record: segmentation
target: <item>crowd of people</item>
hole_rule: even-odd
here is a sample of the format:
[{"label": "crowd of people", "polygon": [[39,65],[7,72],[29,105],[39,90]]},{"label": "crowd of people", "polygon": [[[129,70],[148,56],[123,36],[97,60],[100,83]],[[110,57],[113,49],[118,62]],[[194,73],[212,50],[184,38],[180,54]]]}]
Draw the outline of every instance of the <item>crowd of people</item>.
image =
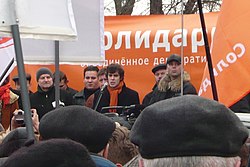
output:
[{"label": "crowd of people", "polygon": [[[250,112],[250,96],[247,95],[237,103],[229,108],[215,101],[199,97],[195,88],[192,84],[190,75],[182,69],[182,61],[181,56],[172,53],[167,60],[167,64],[160,64],[153,67],[152,72],[156,82],[152,84],[152,90],[140,101],[138,92],[126,86],[125,79],[125,72],[122,66],[118,64],[111,64],[101,69],[96,66],[89,66],[83,69],[83,80],[84,86],[82,90],[78,91],[68,85],[69,80],[64,72],[60,71],[59,76],[59,85],[60,91],[59,106],[56,106],[55,91],[55,76],[49,68],[42,67],[36,71],[37,90],[33,93],[30,89],[31,75],[27,73],[26,77],[32,116],[32,122],[36,138],[32,141],[29,140],[25,126],[25,122],[18,122],[17,117],[23,109],[22,102],[21,89],[18,76],[12,78],[15,88],[10,87],[10,77],[7,77],[0,87],[0,103],[1,115],[0,138],[0,166],[6,167],[39,166],[67,166],[128,167],[236,167],[248,165],[249,150],[246,142],[248,138],[248,130],[241,122],[234,112]],[[129,119],[132,114],[134,119],[131,123]],[[125,126],[127,122],[131,126]]]}]

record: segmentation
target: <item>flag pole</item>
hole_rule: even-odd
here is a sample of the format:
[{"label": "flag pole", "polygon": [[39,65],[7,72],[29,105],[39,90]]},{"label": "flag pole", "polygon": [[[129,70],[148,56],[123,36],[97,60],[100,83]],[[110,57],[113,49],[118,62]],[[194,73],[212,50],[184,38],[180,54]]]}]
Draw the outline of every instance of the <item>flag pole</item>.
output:
[{"label": "flag pole", "polygon": [[4,81],[5,80],[3,80],[6,75],[10,69],[11,67],[14,63],[14,57],[8,64],[6,68],[3,72],[1,76],[0,77],[0,83]]},{"label": "flag pole", "polygon": [[212,61],[210,51],[207,35],[206,31],[206,27],[204,18],[204,14],[203,13],[201,0],[197,0],[198,4],[199,14],[202,28],[203,36],[205,44],[206,58],[207,58],[208,68],[210,76],[212,91],[213,95],[213,99],[217,101],[218,101],[218,96],[216,86],[214,75]]},{"label": "flag pole", "polygon": [[183,0],[182,0],[181,5],[181,38],[182,36],[181,45],[181,55],[180,53],[181,57],[181,61],[182,59],[181,64],[181,96],[183,96],[184,92],[184,86],[183,82],[184,78],[183,80],[184,75],[183,77],[184,71],[184,47],[183,43],[184,35],[184,13],[183,15],[184,8],[184,4]]},{"label": "flag pole", "polygon": [[16,5],[14,0],[10,1],[8,2],[10,2],[9,9],[11,11],[10,16],[9,15],[12,24],[11,25],[11,31],[13,39],[15,51],[16,59],[18,69],[19,83],[20,81],[21,91],[22,102],[24,113],[24,118],[27,134],[27,138],[30,140],[36,141],[34,133],[33,124],[31,114],[31,110],[29,97],[27,85],[26,75],[24,65],[23,55],[21,43],[19,28],[18,22],[19,22],[18,18],[17,18],[15,6]]},{"label": "flag pole", "polygon": [[59,108],[60,94],[59,81],[60,83],[60,74],[58,73],[60,73],[59,69],[60,71],[59,63],[60,59],[59,58],[59,41],[56,41],[54,42],[55,46],[55,77],[54,75],[55,79],[54,77],[55,84],[54,82],[55,86],[55,94],[56,108]]},{"label": "flag pole", "polygon": [[11,25],[11,29],[14,43],[16,58],[17,63],[19,80],[21,87],[22,105],[23,105],[24,113],[25,124],[27,132],[28,138],[28,139],[32,139],[35,141],[33,126],[32,120],[31,117],[30,103],[29,98],[27,86],[26,74],[25,72],[23,58],[22,50],[20,37],[19,28],[18,24],[13,24],[15,25]]}]

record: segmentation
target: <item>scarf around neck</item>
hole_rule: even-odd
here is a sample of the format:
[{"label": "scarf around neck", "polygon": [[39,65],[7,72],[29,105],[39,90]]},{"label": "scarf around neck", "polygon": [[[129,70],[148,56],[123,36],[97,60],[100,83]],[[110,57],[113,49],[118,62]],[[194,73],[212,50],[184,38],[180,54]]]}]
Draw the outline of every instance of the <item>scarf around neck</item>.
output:
[{"label": "scarf around neck", "polygon": [[3,106],[2,104],[2,108],[5,108],[6,105],[10,103],[10,83],[7,84],[0,87],[0,100],[2,100]]},{"label": "scarf around neck", "polygon": [[[122,87],[124,86],[124,82],[122,80],[118,85],[117,87],[113,88],[112,89],[109,85],[107,88],[109,92],[110,96],[110,104],[108,105],[113,106],[117,106],[118,104],[118,96],[121,91],[122,91]],[[110,109],[109,112],[116,112],[116,109]]]}]

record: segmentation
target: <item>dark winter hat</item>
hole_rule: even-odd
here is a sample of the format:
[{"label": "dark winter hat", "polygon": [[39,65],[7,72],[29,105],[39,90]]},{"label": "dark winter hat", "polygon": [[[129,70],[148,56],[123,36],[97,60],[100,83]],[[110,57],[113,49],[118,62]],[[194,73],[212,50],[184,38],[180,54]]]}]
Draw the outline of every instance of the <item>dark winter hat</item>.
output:
[{"label": "dark winter hat", "polygon": [[43,67],[39,69],[36,74],[36,80],[38,81],[41,75],[46,74],[48,74],[52,77],[53,76],[51,70],[49,68]]},{"label": "dark winter hat", "polygon": [[8,134],[3,140],[0,146],[0,157],[7,157],[20,148],[24,146],[26,141],[28,140],[27,135],[27,131],[25,127],[20,127],[11,131]]},{"label": "dark winter hat", "polygon": [[[12,79],[14,82],[18,82],[19,80],[19,76],[17,75],[12,78]],[[26,74],[26,80],[31,81],[31,75],[27,73]]]},{"label": "dark winter hat", "polygon": [[181,63],[181,56],[180,56],[176,54],[173,54],[169,56],[167,60],[167,64],[168,64],[173,61],[175,61],[179,63],[180,65]]},{"label": "dark winter hat", "polygon": [[152,73],[155,74],[158,70],[165,69],[166,69],[166,64],[160,64],[156,66],[152,69]]},{"label": "dark winter hat", "polygon": [[68,139],[53,139],[45,141],[41,141],[32,145],[29,147],[24,147],[18,150],[8,158],[5,162],[1,167],[57,167],[94,167],[96,166],[89,153],[86,147],[79,143]]},{"label": "dark winter hat", "polygon": [[68,106],[56,109],[44,115],[40,121],[39,130],[42,139],[61,138],[68,138],[81,143],[87,147],[90,152],[97,153],[104,149],[108,142],[112,134],[115,129],[115,123],[109,118],[87,107],[83,106],[70,105],[72,106]]},{"label": "dark winter hat", "polygon": [[161,101],[145,108],[136,121],[131,131],[131,141],[135,144],[139,146],[139,151],[143,158],[149,159],[167,157],[192,156],[211,156],[230,157],[237,156],[241,147],[248,137],[248,130],[240,121],[238,117],[227,107],[215,101],[207,99],[194,95],[186,95],[182,96]]}]

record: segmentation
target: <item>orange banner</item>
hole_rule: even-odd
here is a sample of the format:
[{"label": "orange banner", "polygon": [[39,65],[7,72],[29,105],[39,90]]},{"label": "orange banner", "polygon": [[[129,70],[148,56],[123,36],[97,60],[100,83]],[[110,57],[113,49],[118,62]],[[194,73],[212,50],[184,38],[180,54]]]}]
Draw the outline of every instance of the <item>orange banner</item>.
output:
[{"label": "orange banner", "polygon": [[[250,36],[248,32],[250,28],[250,24],[245,20],[248,20],[250,16],[250,12],[248,8],[250,4],[250,1],[238,0],[240,1],[224,1],[221,8],[221,12],[218,17],[218,20],[214,37],[212,52],[212,61],[219,101],[225,105],[230,106],[236,102],[249,92],[250,88],[250,45]],[[199,92],[200,95],[205,97],[212,98],[211,87],[211,83],[208,71],[208,66],[205,67],[204,74]]]},{"label": "orange banner", "polygon": [[[123,16],[105,17],[105,50],[106,60],[105,65],[112,63],[119,63],[125,68],[125,82],[127,86],[139,92],[141,102],[146,93],[150,92],[155,82],[153,74],[151,70],[154,66],[160,63],[166,63],[166,58],[173,53],[181,54],[181,42],[182,38],[181,23],[181,15],[153,15],[151,16]],[[189,72],[191,76],[191,81],[197,89],[199,88],[201,81],[206,60],[205,55],[204,43],[202,33],[199,16],[197,15],[184,15],[184,28],[183,32],[184,58],[185,70]],[[78,90],[83,88],[83,66],[61,65],[60,69],[66,73],[68,77],[70,86]],[[217,13],[210,13],[205,15],[209,41],[211,41],[217,19]],[[36,91],[36,81],[34,80],[36,71],[40,66],[26,65],[26,71],[30,73],[33,77],[32,82],[33,85],[32,90]],[[54,66],[47,66],[53,70],[54,70]]]}]

